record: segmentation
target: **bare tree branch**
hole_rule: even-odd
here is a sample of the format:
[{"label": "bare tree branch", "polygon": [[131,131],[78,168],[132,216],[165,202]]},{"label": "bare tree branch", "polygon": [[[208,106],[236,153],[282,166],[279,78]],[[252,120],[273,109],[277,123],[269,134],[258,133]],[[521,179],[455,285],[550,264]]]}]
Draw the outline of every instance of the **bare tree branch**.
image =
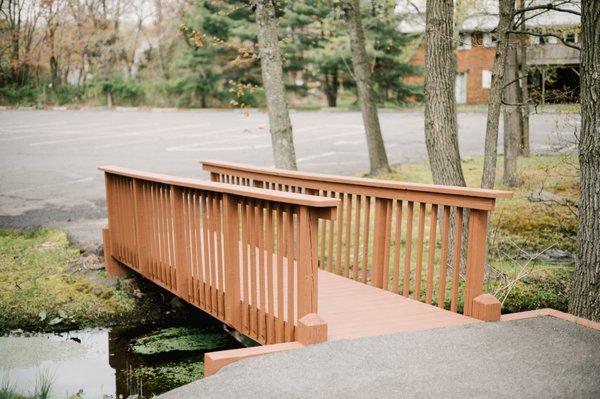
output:
[{"label": "bare tree branch", "polygon": [[533,36],[542,37],[554,37],[561,41],[563,45],[577,50],[580,51],[581,49],[580,47],[574,44],[566,42],[563,37],[560,36],[555,34],[549,33],[537,33],[529,31],[510,30],[509,33],[521,34],[525,34]]}]

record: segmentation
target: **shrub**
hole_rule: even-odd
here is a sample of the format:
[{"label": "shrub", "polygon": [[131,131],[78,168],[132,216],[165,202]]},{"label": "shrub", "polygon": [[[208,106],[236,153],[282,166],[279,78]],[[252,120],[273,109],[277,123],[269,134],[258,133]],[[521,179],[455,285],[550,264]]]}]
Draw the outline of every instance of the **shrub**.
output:
[{"label": "shrub", "polygon": [[18,105],[27,106],[36,105],[38,97],[40,93],[40,89],[38,87],[31,85],[27,85],[23,86],[10,86],[0,87],[0,104],[7,105]]}]

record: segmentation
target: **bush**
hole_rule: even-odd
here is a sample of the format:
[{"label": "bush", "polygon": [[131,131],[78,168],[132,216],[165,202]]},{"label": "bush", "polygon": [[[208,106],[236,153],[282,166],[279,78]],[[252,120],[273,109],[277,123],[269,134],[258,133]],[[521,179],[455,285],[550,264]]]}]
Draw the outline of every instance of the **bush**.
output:
[{"label": "bush", "polygon": [[56,88],[53,93],[53,98],[55,103],[61,105],[71,104],[75,104],[83,102],[86,96],[86,92],[91,88],[86,85],[68,85],[62,85]]},{"label": "bush", "polygon": [[143,102],[145,95],[144,91],[139,83],[134,81],[116,79],[118,80],[109,80],[100,83],[101,90],[104,95],[111,93],[115,105],[131,105],[136,106]]},{"label": "bush", "polygon": [[40,89],[38,87],[31,85],[26,85],[24,86],[10,86],[0,87],[0,104],[6,105],[29,106],[36,105],[38,97],[40,93]]}]

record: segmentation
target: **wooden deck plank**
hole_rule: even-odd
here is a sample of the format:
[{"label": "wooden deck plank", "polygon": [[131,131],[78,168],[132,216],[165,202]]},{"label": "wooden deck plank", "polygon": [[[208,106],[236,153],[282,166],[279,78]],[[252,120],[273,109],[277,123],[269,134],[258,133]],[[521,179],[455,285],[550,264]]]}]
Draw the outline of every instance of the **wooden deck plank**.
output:
[{"label": "wooden deck plank", "polygon": [[[439,328],[447,326],[479,322],[479,320],[453,312],[382,289],[358,282],[325,270],[318,269],[318,305],[317,314],[328,324],[328,340],[348,339],[410,331]],[[267,316],[271,311],[278,315],[279,306],[283,306],[284,314],[289,310],[287,290],[288,284],[288,273],[287,258],[282,258],[283,270],[282,277],[283,283],[281,287],[274,287],[274,309],[267,311]],[[272,263],[274,268],[279,264],[275,254]],[[280,303],[279,298],[279,290],[284,293]],[[293,304],[295,314],[297,304]]]}]

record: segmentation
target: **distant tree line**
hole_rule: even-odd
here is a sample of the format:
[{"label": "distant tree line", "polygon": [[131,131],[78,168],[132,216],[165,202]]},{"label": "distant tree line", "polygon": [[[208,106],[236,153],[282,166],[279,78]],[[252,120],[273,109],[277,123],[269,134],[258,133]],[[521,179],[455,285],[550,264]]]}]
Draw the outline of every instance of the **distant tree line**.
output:
[{"label": "distant tree line", "polygon": [[[97,105],[141,105],[193,107],[260,106],[265,104],[258,52],[258,41],[253,2],[236,0],[143,0],[131,1],[109,0],[0,0],[0,103],[22,105],[85,103]],[[353,103],[356,98],[356,83],[352,68],[351,52],[341,2],[334,0],[274,1],[285,89],[294,102],[310,98],[315,105],[337,106],[343,93]],[[380,104],[397,104],[421,96],[421,87],[404,84],[404,76],[419,74],[418,69],[409,65],[405,49],[414,42],[416,37],[398,32],[401,16],[394,12],[395,0],[361,1],[361,11],[376,101]]]}]

